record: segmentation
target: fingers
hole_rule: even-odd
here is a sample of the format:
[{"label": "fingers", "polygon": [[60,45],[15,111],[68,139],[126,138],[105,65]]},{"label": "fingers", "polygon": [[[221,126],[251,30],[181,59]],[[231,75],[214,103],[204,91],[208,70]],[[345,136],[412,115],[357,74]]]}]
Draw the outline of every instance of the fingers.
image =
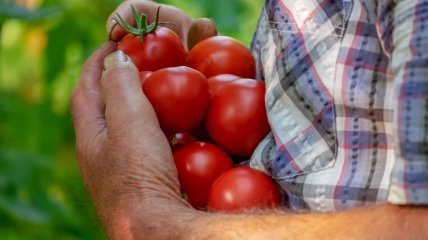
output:
[{"label": "fingers", "polygon": [[130,128],[138,129],[142,129],[145,127],[151,127],[158,126],[156,115],[150,103],[143,93],[141,87],[141,83],[138,70],[129,58],[121,51],[116,51],[104,59],[104,67],[105,69],[101,80],[102,96],[106,105],[105,115],[107,127],[109,131],[122,131],[131,133]]},{"label": "fingers", "polygon": [[156,15],[157,10],[159,6],[161,6],[160,13],[160,20],[164,22],[170,22],[174,24],[165,24],[164,26],[170,28],[183,40],[183,44],[187,42],[187,33],[190,26],[193,20],[177,8],[167,5],[163,5],[151,1],[137,0],[130,0],[124,2],[118,6],[116,10],[111,14],[107,21],[106,27],[107,32],[111,40],[116,41],[120,41],[126,34],[125,30],[120,27],[115,21],[114,19],[116,19],[118,14],[126,21],[135,27],[135,22],[131,10],[131,4],[133,5],[138,13],[144,12],[148,17],[148,22],[153,22]]},{"label": "fingers", "polygon": [[103,58],[116,49],[116,43],[110,41],[105,44],[95,52],[93,54],[87,61],[84,66],[79,80],[71,96],[70,105],[71,103],[71,112],[73,119],[77,144],[86,144],[86,141],[90,141],[96,136],[105,128],[104,115],[104,104],[101,97],[101,91],[100,82],[103,66]]},{"label": "fingers", "polygon": [[188,31],[187,44],[188,50],[192,49],[194,45],[195,45],[199,42],[207,38],[218,35],[217,34],[217,30],[215,25],[213,21],[207,18],[201,18],[193,21],[192,25]]}]

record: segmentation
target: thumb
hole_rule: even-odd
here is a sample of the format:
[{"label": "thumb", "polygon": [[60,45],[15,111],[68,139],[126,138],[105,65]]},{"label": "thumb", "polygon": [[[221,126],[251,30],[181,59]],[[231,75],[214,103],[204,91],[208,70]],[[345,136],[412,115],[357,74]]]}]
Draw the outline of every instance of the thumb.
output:
[{"label": "thumb", "polygon": [[197,43],[207,38],[218,35],[217,34],[217,30],[213,20],[206,18],[198,18],[200,19],[195,19],[189,29],[187,37],[187,46],[189,50],[194,47]]},{"label": "thumb", "polygon": [[140,123],[149,124],[155,124],[151,126],[158,126],[157,118],[152,106],[141,90],[141,83],[138,70],[131,60],[122,51],[118,50],[107,56],[104,60],[104,69],[101,81],[102,96],[106,106],[105,113],[105,117],[108,130],[125,130],[136,127],[135,124],[139,125]]}]

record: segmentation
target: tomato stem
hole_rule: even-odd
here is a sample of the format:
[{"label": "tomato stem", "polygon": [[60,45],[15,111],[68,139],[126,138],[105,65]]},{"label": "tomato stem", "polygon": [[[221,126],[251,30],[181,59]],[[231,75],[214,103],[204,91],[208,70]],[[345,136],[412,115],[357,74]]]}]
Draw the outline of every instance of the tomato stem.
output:
[{"label": "tomato stem", "polygon": [[137,25],[137,28],[136,28],[132,26],[121,17],[120,14],[116,13],[116,14],[118,18],[114,18],[113,20],[117,22],[119,26],[120,26],[126,31],[129,33],[140,37],[140,42],[142,42],[143,36],[153,32],[156,30],[159,24],[160,6],[158,7],[155,20],[154,22],[148,25],[147,24],[147,16],[144,12],[139,15],[134,6],[131,3],[131,10],[135,21]]}]

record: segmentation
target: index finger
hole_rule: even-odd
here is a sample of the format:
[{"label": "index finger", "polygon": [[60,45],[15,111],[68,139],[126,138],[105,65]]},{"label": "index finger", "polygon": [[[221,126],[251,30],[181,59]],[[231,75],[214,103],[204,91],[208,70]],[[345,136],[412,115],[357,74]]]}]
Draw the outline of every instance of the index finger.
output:
[{"label": "index finger", "polygon": [[70,104],[70,108],[75,130],[76,138],[76,142],[79,144],[85,144],[89,141],[93,140],[105,127],[105,119],[104,114],[105,106],[101,94],[101,88],[100,84],[103,68],[103,60],[107,55],[116,49],[116,43],[109,41],[96,51],[92,55],[87,61],[84,66],[79,80],[71,96]]}]

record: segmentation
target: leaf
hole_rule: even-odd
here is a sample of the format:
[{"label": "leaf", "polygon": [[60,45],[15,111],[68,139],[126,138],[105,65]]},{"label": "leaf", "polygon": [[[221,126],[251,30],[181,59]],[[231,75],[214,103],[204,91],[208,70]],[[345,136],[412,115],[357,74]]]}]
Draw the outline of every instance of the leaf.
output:
[{"label": "leaf", "polygon": [[49,221],[49,217],[43,212],[39,209],[35,208],[19,199],[8,199],[4,196],[0,196],[0,209],[2,209],[9,215],[19,219],[22,220],[28,221],[28,222],[40,224],[45,223]]},{"label": "leaf", "polygon": [[63,9],[63,6],[59,6],[47,7],[39,8],[35,10],[30,10],[26,8],[12,4],[8,3],[0,3],[0,18],[14,18],[26,20],[31,21],[36,20],[55,14],[59,12]]},{"label": "leaf", "polygon": [[0,173],[2,177],[7,179],[9,183],[18,186],[28,183],[35,182],[31,179],[39,172],[48,172],[52,166],[50,165],[51,159],[46,158],[33,153],[20,152],[0,149]]}]

